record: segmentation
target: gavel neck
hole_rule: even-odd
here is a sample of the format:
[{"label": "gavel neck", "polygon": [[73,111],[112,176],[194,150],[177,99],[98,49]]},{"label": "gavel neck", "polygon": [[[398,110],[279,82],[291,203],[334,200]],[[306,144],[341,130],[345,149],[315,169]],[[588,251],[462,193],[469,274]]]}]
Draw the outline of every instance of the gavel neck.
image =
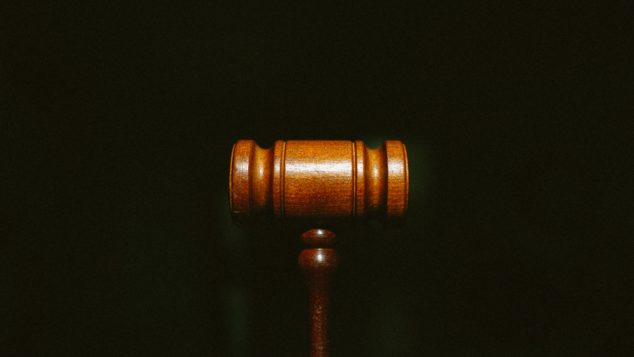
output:
[{"label": "gavel neck", "polygon": [[332,246],[336,238],[335,234],[330,231],[323,229],[316,229],[305,232],[302,236],[303,241],[308,247],[300,252],[298,263],[305,276],[309,297],[309,316],[311,327],[311,346],[310,348],[312,357],[324,357],[328,356],[328,347],[329,343],[328,332],[330,289],[331,282],[338,265],[338,258],[336,250]]}]

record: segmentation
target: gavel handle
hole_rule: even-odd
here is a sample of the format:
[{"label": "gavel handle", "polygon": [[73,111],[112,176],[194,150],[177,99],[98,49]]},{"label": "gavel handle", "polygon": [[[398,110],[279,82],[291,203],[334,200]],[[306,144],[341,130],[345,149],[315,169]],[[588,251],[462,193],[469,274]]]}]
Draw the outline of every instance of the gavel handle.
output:
[{"label": "gavel handle", "polygon": [[301,251],[298,259],[298,263],[300,267],[304,272],[308,289],[309,299],[309,315],[311,327],[311,337],[310,341],[311,345],[311,357],[327,357],[329,341],[328,336],[328,311],[330,295],[330,286],[332,278],[337,268],[338,262],[338,258],[335,249],[331,247],[334,242],[335,236],[332,232],[322,229],[316,229],[305,232],[301,237],[309,247]]}]

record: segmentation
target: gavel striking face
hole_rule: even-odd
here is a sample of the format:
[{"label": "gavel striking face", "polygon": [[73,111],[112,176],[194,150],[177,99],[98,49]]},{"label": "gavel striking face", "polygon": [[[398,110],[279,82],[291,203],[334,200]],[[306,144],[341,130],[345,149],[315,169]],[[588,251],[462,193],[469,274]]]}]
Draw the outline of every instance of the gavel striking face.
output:
[{"label": "gavel striking face", "polygon": [[[231,213],[235,220],[247,222],[257,218],[295,219],[311,223],[368,218],[380,218],[391,219],[403,217],[407,211],[409,186],[408,160],[405,145],[396,140],[387,140],[378,149],[368,149],[362,141],[338,141],[278,140],[270,149],[263,149],[252,140],[240,140],[234,144],[232,152],[229,183]],[[312,229],[308,227],[302,238],[307,247],[299,255],[299,266],[305,272],[308,284],[311,327],[311,357],[324,357],[328,355],[328,343],[327,326],[330,275],[337,269],[338,259],[334,248],[335,234],[327,229]]]}]

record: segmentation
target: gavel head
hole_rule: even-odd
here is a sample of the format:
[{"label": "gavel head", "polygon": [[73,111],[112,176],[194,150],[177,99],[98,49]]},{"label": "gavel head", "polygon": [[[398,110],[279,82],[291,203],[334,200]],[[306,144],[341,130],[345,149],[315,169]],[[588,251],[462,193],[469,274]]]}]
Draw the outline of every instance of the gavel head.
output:
[{"label": "gavel head", "polygon": [[378,149],[370,149],[361,141],[336,141],[278,140],[270,149],[263,149],[252,140],[238,140],[233,147],[231,162],[229,184],[231,212],[234,218],[242,221],[260,217],[272,216],[280,218],[307,219],[338,219],[371,217],[382,218],[399,218],[405,215],[408,204],[409,176],[407,155],[405,145],[397,140],[387,140]]}]

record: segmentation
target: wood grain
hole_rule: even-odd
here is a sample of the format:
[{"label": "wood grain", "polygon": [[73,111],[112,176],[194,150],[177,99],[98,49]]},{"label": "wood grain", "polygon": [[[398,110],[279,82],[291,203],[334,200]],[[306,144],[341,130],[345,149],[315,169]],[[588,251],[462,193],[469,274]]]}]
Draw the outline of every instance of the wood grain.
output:
[{"label": "wood grain", "polygon": [[[233,145],[230,170],[229,187],[231,211],[234,218],[240,220],[270,217],[303,219],[309,222],[324,222],[324,218],[337,219],[375,217],[384,218],[399,218],[406,214],[408,204],[409,184],[408,160],[405,145],[396,140],[386,140],[380,148],[370,149],[361,141],[325,140],[314,141],[304,140],[277,140],[271,149],[260,148],[253,140],[240,140]],[[326,229],[313,229],[304,233],[301,238],[307,246],[298,256],[298,263],[305,275],[309,294],[309,309],[311,325],[311,342],[310,349],[312,357],[328,357],[328,313],[331,279],[338,266],[338,257],[333,245],[336,234]]]},{"label": "wood grain", "polygon": [[321,140],[316,141],[302,140],[276,141],[272,148],[263,149],[252,140],[240,140],[233,145],[229,182],[231,210],[234,218],[241,219],[266,215],[284,218],[351,218],[376,217],[397,218],[405,215],[408,203],[409,176],[406,146],[397,140],[387,140],[380,148],[370,149],[361,141]]},{"label": "wood grain", "polygon": [[328,324],[329,316],[330,287],[333,276],[338,266],[338,258],[336,250],[332,248],[336,237],[334,233],[325,229],[312,229],[302,234],[302,240],[310,247],[301,251],[298,260],[299,267],[305,274],[309,298],[309,314],[311,331],[310,338],[310,357],[327,357],[329,349]]}]

